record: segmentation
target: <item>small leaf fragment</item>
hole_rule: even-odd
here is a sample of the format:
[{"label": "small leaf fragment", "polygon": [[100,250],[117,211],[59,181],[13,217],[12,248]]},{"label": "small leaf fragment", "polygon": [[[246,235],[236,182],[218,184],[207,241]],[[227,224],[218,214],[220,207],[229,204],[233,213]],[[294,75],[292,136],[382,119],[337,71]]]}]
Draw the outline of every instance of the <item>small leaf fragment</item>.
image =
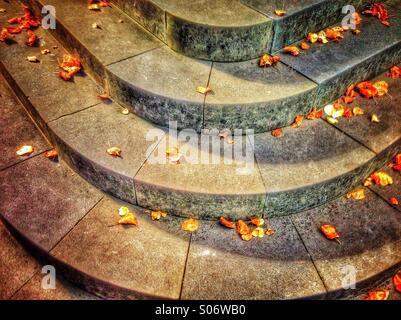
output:
[{"label": "small leaf fragment", "polygon": [[116,147],[112,147],[108,149],[107,148],[107,153],[112,156],[115,157],[121,157],[122,150]]},{"label": "small leaf fragment", "polygon": [[223,217],[220,217],[219,219],[219,223],[223,226],[227,228],[234,229],[236,228],[236,226],[235,222],[233,222]]},{"label": "small leaf fragment", "polygon": [[380,123],[380,120],[376,114],[373,114],[371,117],[371,122],[376,123]]},{"label": "small leaf fragment", "polygon": [[393,283],[396,291],[400,293],[401,293],[401,272],[398,272],[393,278]]},{"label": "small leaf fragment", "polygon": [[38,56],[28,56],[27,59],[27,61],[34,63],[38,63],[40,62],[38,58],[36,57]]},{"label": "small leaf fragment", "polygon": [[267,228],[266,231],[265,235],[266,234],[268,236],[270,236],[274,234],[276,232],[271,228]]},{"label": "small leaf fragment", "polygon": [[57,161],[58,159],[58,153],[56,149],[52,149],[54,150],[50,150],[44,153],[44,156],[48,159],[52,161]]},{"label": "small leaf fragment", "polygon": [[291,125],[292,128],[299,128],[301,125],[304,119],[304,116],[300,115],[299,115],[295,117],[294,121]]},{"label": "small leaf fragment", "polygon": [[281,9],[277,9],[274,11],[275,15],[276,15],[281,17],[285,15],[286,14],[286,10]]},{"label": "small leaf fragment", "polygon": [[283,137],[284,135],[283,130],[280,128],[272,130],[271,134],[275,137]]},{"label": "small leaf fragment", "polygon": [[390,199],[389,197],[389,202],[391,205],[398,206],[399,204],[399,202],[397,198],[393,197],[391,197]]},{"label": "small leaf fragment", "polygon": [[213,93],[213,89],[212,91],[211,87],[207,86],[208,87],[198,86],[196,89],[197,92],[201,94],[206,95],[209,93]]},{"label": "small leaf fragment", "polygon": [[31,146],[29,145],[25,145],[23,146],[16,151],[16,154],[20,156],[23,156],[31,154],[34,150],[35,149]]}]

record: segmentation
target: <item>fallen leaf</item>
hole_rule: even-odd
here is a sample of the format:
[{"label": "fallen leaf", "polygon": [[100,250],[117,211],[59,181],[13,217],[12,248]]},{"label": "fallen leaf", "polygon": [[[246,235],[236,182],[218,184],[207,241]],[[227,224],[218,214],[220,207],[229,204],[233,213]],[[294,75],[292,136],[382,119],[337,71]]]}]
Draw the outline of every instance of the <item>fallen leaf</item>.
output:
[{"label": "fallen leaf", "polygon": [[342,100],[345,102],[343,103],[349,104],[353,102],[357,96],[357,94],[355,90],[355,84],[351,84],[347,89],[344,96],[343,95]]},{"label": "fallen leaf", "polygon": [[299,128],[301,125],[304,119],[304,116],[300,115],[298,115],[294,120],[293,124],[291,124],[291,127],[294,128]]},{"label": "fallen leaf", "polygon": [[372,98],[377,96],[378,94],[378,92],[371,82],[367,81],[366,81],[358,84],[356,87],[361,95],[365,97],[366,98]]},{"label": "fallen leaf", "polygon": [[327,28],[325,31],[325,37],[328,39],[332,40],[337,41],[344,38],[343,33],[344,30],[342,28],[338,29],[332,28]]},{"label": "fallen leaf", "polygon": [[209,86],[205,87],[201,86],[198,86],[196,90],[198,93],[206,95],[209,93],[213,93],[213,91]]},{"label": "fallen leaf", "polygon": [[[352,14],[353,22],[356,25],[360,25],[363,20],[359,13],[355,12]],[[356,28],[355,30],[357,30]]]},{"label": "fallen leaf", "polygon": [[360,200],[366,199],[365,198],[365,189],[361,188],[360,188],[356,190],[348,193],[346,196],[347,199]]},{"label": "fallen leaf", "polygon": [[392,168],[393,170],[401,172],[401,164],[397,164],[399,165],[393,165]]},{"label": "fallen leaf", "polygon": [[70,55],[65,55],[63,56],[63,60],[59,65],[59,66],[62,70],[59,74],[60,77],[65,80],[69,80],[77,73],[81,70],[81,65],[79,57]]},{"label": "fallen leaf", "polygon": [[306,42],[305,41],[301,42],[300,46],[302,50],[308,50],[310,49],[310,45]]},{"label": "fallen leaf", "polygon": [[394,158],[393,161],[396,165],[401,164],[401,153],[397,154]]},{"label": "fallen leaf", "polygon": [[129,113],[129,109],[125,108],[122,110],[122,114],[124,115],[128,115]]},{"label": "fallen leaf", "polygon": [[281,60],[279,56],[273,56],[266,54],[264,54],[259,60],[259,64],[258,62],[259,67],[268,67],[272,66]]},{"label": "fallen leaf", "polygon": [[313,120],[317,119],[322,118],[324,111],[323,109],[317,110],[316,108],[312,108],[314,109],[308,114],[306,118],[309,120]]},{"label": "fallen leaf", "polygon": [[399,204],[399,202],[397,198],[393,197],[392,196],[389,200],[389,202],[391,205],[398,206]]},{"label": "fallen leaf", "polygon": [[283,130],[280,128],[274,130],[270,133],[275,137],[283,137],[284,133],[283,135]]},{"label": "fallen leaf", "polygon": [[97,99],[104,101],[111,101],[111,97],[106,93],[102,94],[98,94],[97,96]]},{"label": "fallen leaf", "polygon": [[324,44],[328,43],[327,36],[326,37],[326,33],[325,31],[321,31],[317,34],[318,36],[318,42]]},{"label": "fallen leaf", "polygon": [[284,52],[289,53],[294,56],[298,56],[300,53],[300,51],[298,47],[292,46],[288,46],[288,47],[283,48]]},{"label": "fallen leaf", "polygon": [[353,117],[353,112],[351,108],[346,108],[343,115],[344,118],[349,118]]},{"label": "fallen leaf", "polygon": [[100,25],[98,23],[94,22],[92,25],[92,28],[95,29],[101,29]]},{"label": "fallen leaf", "polygon": [[160,218],[164,218],[168,215],[167,214],[165,211],[158,210],[156,211],[152,211],[150,212],[150,216],[152,220],[152,221],[156,221],[162,219]]},{"label": "fallen leaf", "polygon": [[252,236],[254,237],[263,238],[265,234],[265,232],[263,228],[259,227],[255,228],[252,232]]},{"label": "fallen leaf", "polygon": [[40,62],[38,58],[35,56],[28,56],[27,59],[29,62],[36,63]]},{"label": "fallen leaf", "polygon": [[332,240],[338,240],[339,238],[339,236],[334,226],[330,225],[323,225],[322,227],[321,225],[321,230],[326,237],[327,239]]},{"label": "fallen leaf", "polygon": [[6,9],[2,8],[0,8],[0,13],[5,13],[6,11]]},{"label": "fallen leaf", "polygon": [[383,24],[387,26],[390,26],[390,24],[388,20],[389,19],[389,15],[387,10],[382,3],[376,2],[378,3],[374,3],[369,9],[362,12],[362,14],[366,15],[370,15],[378,18],[381,22]]},{"label": "fallen leaf", "polygon": [[54,150],[50,150],[44,153],[44,156],[48,159],[53,161],[57,161],[58,159],[58,153],[56,149],[52,149]]},{"label": "fallen leaf", "polygon": [[389,294],[389,290],[376,290],[378,291],[373,291],[368,293],[366,298],[363,299],[365,300],[388,300]]},{"label": "fallen leaf", "polygon": [[339,121],[336,119],[329,116],[326,117],[327,122],[333,125],[338,124]]},{"label": "fallen leaf", "polygon": [[353,111],[354,116],[357,116],[364,115],[364,112],[362,108],[358,107],[354,107],[352,111]]},{"label": "fallen leaf", "polygon": [[42,55],[45,55],[50,53],[50,50],[48,49],[42,49],[41,52]]},{"label": "fallen leaf", "polygon": [[314,42],[315,44],[318,40],[318,34],[316,33],[308,33],[307,38],[308,41],[313,44]]},{"label": "fallen leaf", "polygon": [[31,46],[31,47],[34,46],[38,38],[37,37],[35,33],[30,30],[28,30],[27,33],[28,39],[27,37],[26,45]]},{"label": "fallen leaf", "polygon": [[366,183],[369,185],[369,182],[379,185],[383,187],[394,184],[393,183],[393,180],[391,176],[388,174],[384,172],[376,172],[372,174],[365,182]]},{"label": "fallen leaf", "polygon": [[245,234],[241,235],[241,239],[245,241],[250,241],[253,237],[252,233],[247,233],[249,234]]},{"label": "fallen leaf", "polygon": [[31,154],[34,150],[35,149],[31,146],[29,145],[25,145],[23,146],[16,151],[16,154],[20,156],[23,156]]},{"label": "fallen leaf", "polygon": [[400,293],[401,293],[401,272],[397,273],[393,278],[393,283],[396,291]]},{"label": "fallen leaf", "polygon": [[112,147],[108,149],[107,148],[107,153],[112,156],[115,157],[121,157],[122,150],[116,147]]},{"label": "fallen leaf", "polygon": [[355,30],[352,30],[352,33],[355,35],[357,35],[361,33],[361,30],[357,29],[353,29]]},{"label": "fallen leaf", "polygon": [[266,234],[268,236],[270,236],[274,234],[276,232],[271,228],[267,228],[266,231],[265,235]]},{"label": "fallen leaf", "polygon": [[251,217],[250,223],[256,226],[256,227],[260,227],[264,225],[264,219],[259,217],[253,217],[252,219]]},{"label": "fallen leaf", "polygon": [[181,225],[181,229],[185,231],[192,232],[196,231],[199,227],[199,223],[198,220],[191,218],[188,219],[183,221]]},{"label": "fallen leaf", "polygon": [[0,42],[5,42],[9,40],[10,40],[10,34],[7,29],[3,28],[0,33]]},{"label": "fallen leaf", "polygon": [[277,9],[274,11],[275,15],[282,17],[283,16],[286,14],[286,11],[282,9]]},{"label": "fallen leaf", "polygon": [[401,78],[401,68],[397,66],[393,66],[390,70],[388,74],[387,75],[392,78],[394,79],[399,78]]},{"label": "fallen leaf", "polygon": [[249,234],[251,233],[249,228],[247,224],[242,220],[238,220],[236,224],[236,230],[239,235],[244,235]]},{"label": "fallen leaf", "polygon": [[371,117],[371,122],[377,123],[381,122],[380,121],[377,115],[375,114],[374,113]]},{"label": "fallen leaf", "polygon": [[220,217],[219,219],[219,223],[223,226],[227,228],[234,229],[236,228],[236,226],[235,222],[233,222],[223,217]]},{"label": "fallen leaf", "polygon": [[138,223],[137,219],[133,213],[129,212],[123,216],[118,222],[118,224],[123,225],[138,225]]},{"label": "fallen leaf", "polygon": [[119,214],[121,217],[126,216],[129,212],[129,208],[127,207],[120,207],[119,210]]},{"label": "fallen leaf", "polygon": [[377,92],[377,96],[382,96],[388,93],[388,88],[389,86],[387,82],[385,81],[378,81],[374,83],[373,82],[373,87],[376,88]]}]

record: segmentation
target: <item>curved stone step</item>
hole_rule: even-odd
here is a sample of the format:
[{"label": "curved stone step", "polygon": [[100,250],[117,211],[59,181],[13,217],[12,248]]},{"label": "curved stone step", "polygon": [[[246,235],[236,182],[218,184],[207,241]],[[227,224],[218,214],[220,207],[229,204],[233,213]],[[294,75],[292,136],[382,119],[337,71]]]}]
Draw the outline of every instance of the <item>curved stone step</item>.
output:
[{"label": "curved stone step", "polygon": [[[213,63],[192,59],[171,51],[167,47],[144,31],[123,14],[112,8],[107,8],[100,12],[92,12],[86,8],[83,1],[39,0],[43,4],[54,4],[57,10],[58,26],[54,34],[71,50],[79,53],[88,72],[107,87],[117,101],[130,108],[138,115],[158,125],[166,127],[170,121],[177,121],[180,129],[193,128],[199,131],[203,128],[230,129],[252,129],[256,132],[266,132],[276,128],[289,125],[298,114],[306,114],[312,107],[337,98],[344,92],[345,84],[351,81],[358,82],[374,76],[401,60],[399,52],[401,45],[401,13],[395,9],[390,10],[392,17],[392,27],[386,29],[374,18],[365,18],[361,27],[362,33],[357,36],[349,34],[344,41],[323,46],[317,45],[309,52],[302,52],[301,56],[293,59],[285,54],[281,55],[284,62],[273,68],[261,69],[257,67],[257,60],[234,63]],[[196,92],[196,87],[208,85],[213,89],[214,93],[204,96]],[[90,26],[95,22],[105,29],[94,29]],[[325,66],[320,63],[335,54],[336,59],[328,60]],[[37,0],[25,1],[33,5],[38,4]],[[71,15],[70,11],[75,11],[77,15]]]},{"label": "curved stone step", "polygon": [[[42,62],[36,64],[25,61],[28,55],[39,55],[39,48],[23,46],[24,37],[16,37],[17,43],[1,51],[2,62],[1,69],[33,117],[42,129],[58,147],[61,155],[77,172],[99,188],[123,200],[146,208],[161,209],[182,216],[195,216],[208,219],[215,219],[223,215],[234,218],[246,218],[256,215],[273,216],[286,215],[317,206],[340,196],[360,183],[367,175],[393,156],[400,143],[400,114],[398,90],[401,84],[397,79],[389,81],[392,100],[384,98],[378,100],[378,105],[372,105],[368,112],[378,112],[382,118],[380,129],[373,131],[367,142],[362,138],[367,136],[365,132],[339,127],[344,133],[321,120],[307,121],[298,129],[285,128],[283,138],[273,138],[270,133],[235,137],[234,145],[219,139],[216,134],[207,137],[217,140],[218,151],[199,148],[196,132],[180,131],[179,147],[186,159],[182,164],[154,163],[153,156],[157,151],[164,161],[168,140],[172,134],[145,121],[133,114],[124,115],[119,105],[99,102],[96,98],[97,87],[86,75],[77,75],[73,82],[65,82],[55,76],[57,61],[66,52],[45,30],[37,30],[43,45],[49,48],[58,47],[49,55],[39,56]],[[122,158],[114,158],[106,153],[106,149],[115,146],[123,149]],[[350,124],[368,120],[369,114],[365,117],[349,119]],[[231,157],[232,163],[223,162],[226,150]],[[238,152],[232,157],[232,148],[243,153]],[[193,141],[187,141],[186,135],[192,137]],[[367,103],[357,99],[356,104]],[[389,110],[385,114],[380,110]]]},{"label": "curved stone step", "polygon": [[244,5],[238,0],[222,0],[218,1],[204,0],[195,2],[183,0],[148,0],[134,1],[118,0],[113,2],[174,50],[190,57],[215,61],[239,61],[252,59],[259,56],[268,49],[272,31],[272,23],[271,19]]},{"label": "curved stone step", "polygon": [[[64,163],[56,164],[42,156],[38,155],[0,171],[0,217],[8,229],[35,255],[56,268],[56,274],[61,275],[76,285],[100,297],[112,299],[264,299],[328,299],[355,296],[372,288],[379,282],[387,278],[401,267],[401,212],[394,209],[372,191],[366,189],[366,199],[362,201],[339,199],[325,207],[318,208],[292,217],[273,218],[266,221],[266,227],[271,227],[276,232],[271,236],[244,242],[236,235],[234,230],[225,229],[216,222],[202,221],[198,230],[191,235],[180,230],[181,219],[168,215],[164,220],[154,221],[141,209],[103,195],[66,167]],[[116,224],[119,219],[118,210],[121,206],[127,206],[138,217],[138,226],[124,227]],[[319,226],[328,223],[334,224],[341,237],[342,244],[325,239],[319,230]],[[344,275],[351,275],[347,283],[352,289],[343,289]],[[401,183],[401,178],[399,174],[394,177],[396,185]]]}]

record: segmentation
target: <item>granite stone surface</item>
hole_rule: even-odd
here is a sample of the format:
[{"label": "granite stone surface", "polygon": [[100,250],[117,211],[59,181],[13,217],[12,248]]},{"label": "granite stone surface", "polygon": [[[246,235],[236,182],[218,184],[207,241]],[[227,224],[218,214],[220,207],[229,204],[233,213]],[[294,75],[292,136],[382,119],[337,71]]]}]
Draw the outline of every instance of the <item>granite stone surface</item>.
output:
[{"label": "granite stone surface", "polygon": [[[220,140],[218,136],[203,136],[204,140],[199,140],[197,135],[188,133],[189,142],[184,134],[179,134],[178,143],[173,142],[173,134],[166,135],[161,141],[148,160],[135,177],[135,188],[139,206],[155,209],[162,209],[181,216],[193,216],[205,219],[217,219],[222,215],[233,218],[250,217],[261,214],[264,205],[265,191],[262,179],[254,159],[254,155],[252,145],[246,137],[239,136],[234,138],[234,144],[230,144],[226,141]],[[164,155],[166,150],[177,145],[182,156],[179,164],[171,162],[164,156],[158,161],[157,155]]]},{"label": "granite stone surface", "polygon": [[[293,216],[292,219],[332,298],[340,297],[346,294],[356,294],[360,291],[364,291],[371,286],[376,284],[378,277],[388,276],[392,275],[394,271],[399,269],[399,258],[401,251],[401,214],[395,210],[371,191],[366,189],[366,198],[360,201],[350,200],[344,197],[337,200],[324,207],[318,208]],[[339,234],[341,244],[326,239],[319,229],[324,224],[330,224],[334,226]],[[349,283],[348,280],[357,281],[356,289],[343,289],[342,283]],[[355,280],[351,277],[355,270]]]},{"label": "granite stone surface", "polygon": [[[316,32],[332,24],[340,22],[345,16],[341,11],[344,6],[349,5],[353,5],[358,10],[375,1],[369,0],[306,0],[289,0],[284,1],[278,0],[273,1],[257,0],[241,0],[241,2],[260,12],[273,20],[273,25],[274,33],[272,39],[272,44],[270,50],[273,52],[306,37],[308,32]],[[286,14],[282,18],[274,14],[275,9],[282,9],[286,10]]]},{"label": "granite stone surface", "polygon": [[138,115],[162,126],[168,126],[168,121],[177,121],[179,129],[194,128],[200,131],[203,119],[203,106],[204,96],[196,91],[198,86],[206,87],[210,73],[211,63],[190,59],[165,48],[161,48],[133,58],[108,66],[108,76],[112,95],[120,102],[129,107]]},{"label": "granite stone surface", "polygon": [[255,238],[248,242],[241,240],[234,230],[224,228],[216,222],[203,222],[197,232],[193,234],[191,242],[181,298],[201,300],[214,299],[220,300],[243,299],[288,299],[312,296],[316,298],[322,297],[326,292],[324,287],[296,231],[288,217],[271,219],[267,225],[276,231],[271,237]]},{"label": "granite stone surface", "polygon": [[[120,106],[116,104],[109,105],[102,103],[94,107],[62,118],[49,124],[50,129],[54,140],[60,147],[62,154],[71,166],[90,182],[104,191],[131,203],[136,203],[133,178],[147,158],[148,149],[153,145],[153,140],[146,141],[146,136],[151,129],[155,129],[163,135],[163,131],[159,130],[143,120],[132,114],[124,115]],[[121,157],[113,157],[107,153],[107,148],[117,147],[122,150]]]},{"label": "granite stone surface", "polygon": [[[0,170],[43,152],[51,147],[49,143],[45,139],[39,130],[35,126],[9,87],[4,78],[0,75],[0,155]],[[20,157],[15,152],[24,145],[30,145],[34,147],[34,152],[28,155]]]},{"label": "granite stone surface", "polygon": [[[107,198],[100,203],[79,223],[69,235],[60,242],[52,252],[55,258],[74,267],[73,273],[83,273],[84,278],[95,278],[91,285],[91,290],[101,296],[108,295],[109,298],[141,298],[145,297],[178,298],[180,293],[190,235],[180,230],[180,221],[169,216],[161,221],[153,221],[139,209],[135,207],[128,207],[138,218],[138,226],[126,226],[116,225],[119,218],[118,209],[126,204]],[[118,296],[117,291],[130,290],[129,296]],[[115,290],[106,290],[111,287]]]},{"label": "granite stone surface", "polygon": [[297,114],[306,114],[312,109],[317,89],[317,85],[290,68],[281,63],[269,68],[260,68],[257,60],[236,63],[214,63],[209,83],[214,92],[206,96],[204,112],[204,127],[211,129],[216,128],[221,129],[226,128],[233,129],[252,129],[256,132],[264,132],[291,124]]},{"label": "granite stone surface", "polygon": [[293,213],[317,206],[342,195],[357,184],[372,171],[374,166],[383,165],[375,163],[375,154],[331,126],[322,120],[305,121],[300,128],[294,129],[289,127],[284,129],[284,136],[280,138],[273,137],[270,133],[255,135],[255,156],[267,190],[267,195],[265,211],[267,215],[280,215]]},{"label": "granite stone surface", "polygon": [[1,248],[0,255],[0,300],[4,300],[8,299],[23,285],[30,279],[39,268],[39,263],[30,256],[11,235],[1,221],[0,224],[0,244]]},{"label": "granite stone surface", "polygon": [[74,226],[102,197],[101,193],[77,176],[69,169],[62,165],[53,162],[41,155],[40,155],[0,172],[0,213],[16,230],[26,236],[37,246],[45,251],[49,250],[74,227]]},{"label": "granite stone surface", "polygon": [[[389,94],[375,99],[367,99],[360,96],[351,104],[344,106],[352,108],[358,106],[364,110],[365,115],[351,118],[342,118],[335,126],[367,147],[371,150],[377,153],[381,153],[390,147],[394,152],[401,149],[401,83],[400,79],[392,79],[383,74],[371,81],[386,81],[389,85]],[[371,118],[374,114],[379,117],[380,123],[372,123]]]}]

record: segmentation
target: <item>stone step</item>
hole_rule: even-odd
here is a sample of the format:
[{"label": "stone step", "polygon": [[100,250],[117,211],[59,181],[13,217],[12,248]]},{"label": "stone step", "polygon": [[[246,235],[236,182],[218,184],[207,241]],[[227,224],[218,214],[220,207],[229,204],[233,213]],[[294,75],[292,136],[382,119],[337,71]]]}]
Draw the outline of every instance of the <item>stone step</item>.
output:
[{"label": "stone step", "polygon": [[[39,154],[20,162],[16,161],[12,165],[0,171],[0,217],[7,228],[40,260],[55,267],[58,280],[60,275],[76,285],[100,297],[111,299],[142,299],[146,298],[185,299],[328,299],[355,296],[375,287],[377,283],[391,276],[401,265],[401,212],[391,206],[374,192],[366,188],[366,199],[358,201],[341,198],[324,207],[317,208],[292,217],[271,218],[265,224],[276,232],[271,236],[244,242],[232,230],[223,228],[217,222],[201,221],[199,229],[191,235],[180,230],[182,219],[169,215],[164,220],[154,221],[142,209],[104,195],[71,171],[63,162],[55,163]],[[138,217],[138,226],[125,227],[116,225],[119,219],[118,210],[121,206],[127,206]],[[319,230],[320,225],[329,223],[334,224],[341,237],[341,244],[325,239]],[[28,291],[38,292],[38,281],[36,277],[14,297],[21,297]],[[401,176],[397,173],[394,177],[396,186],[401,183]],[[344,290],[342,286],[344,282],[355,289]],[[19,136],[15,135],[16,143],[22,142]],[[19,113],[16,108],[9,112]],[[8,148],[7,153],[15,152]]]},{"label": "stone step", "polygon": [[[179,147],[186,160],[179,164],[154,162],[157,152],[165,161],[166,146],[176,146],[170,142],[174,133],[157,127],[133,114],[122,115],[123,108],[115,103],[107,104],[96,99],[97,92],[102,92],[86,74],[77,75],[73,82],[66,82],[56,77],[57,63],[67,51],[46,31],[40,29],[36,32],[41,38],[41,48],[51,48],[51,55],[40,55],[40,48],[24,46],[24,35],[15,37],[16,43],[0,51],[2,71],[24,105],[43,131],[58,148],[63,158],[81,175],[100,189],[123,200],[145,208],[162,209],[179,216],[194,216],[206,219],[216,219],[222,215],[234,218],[247,218],[255,215],[274,216],[286,215],[315,207],[340,196],[356,186],[372,171],[381,166],[394,155],[400,145],[401,111],[399,107],[401,81],[389,79],[391,99],[384,97],[369,107],[369,114],[361,118],[343,119],[338,129],[321,120],[307,121],[298,129],[284,128],[284,138],[275,138],[269,133],[236,137],[233,145],[214,136],[220,146],[217,151],[198,147],[198,135],[194,132],[186,131],[180,132]],[[370,133],[356,129],[351,124],[365,121],[365,128],[371,112],[377,112],[383,119],[377,128],[369,128]],[[123,150],[122,158],[113,158],[105,152],[113,145]],[[36,54],[40,59],[40,63],[29,63],[25,58]],[[225,162],[224,152],[231,156],[232,162]],[[359,98],[355,103],[363,106],[367,101]],[[350,123],[349,127],[340,127],[346,120]],[[10,5],[7,9],[11,15],[15,14]],[[232,156],[232,148],[241,151]],[[194,139],[187,142],[187,135]]]},{"label": "stone step", "polygon": [[[56,7],[58,23],[54,34],[69,50],[78,52],[87,71],[99,82],[108,87],[112,96],[139,116],[167,128],[169,121],[178,121],[178,129],[193,128],[200,132],[201,128],[232,129],[252,129],[258,133],[289,125],[298,114],[306,114],[314,106],[339,97],[344,91],[345,84],[351,81],[358,82],[377,75],[401,60],[401,10],[390,9],[392,26],[386,29],[375,18],[365,17],[361,27],[362,33],[357,36],[349,34],[344,41],[323,46],[317,45],[295,58],[281,54],[283,61],[273,68],[262,69],[257,67],[257,59],[234,63],[215,63],[189,58],[172,51],[160,41],[148,33],[115,8],[107,8],[99,12],[89,11],[84,0],[72,0],[67,3],[61,0],[26,0],[40,12],[40,4],[51,4]],[[196,92],[196,87],[208,85],[213,89],[214,93],[204,96]],[[98,23],[104,29],[92,29],[92,23]]]}]

